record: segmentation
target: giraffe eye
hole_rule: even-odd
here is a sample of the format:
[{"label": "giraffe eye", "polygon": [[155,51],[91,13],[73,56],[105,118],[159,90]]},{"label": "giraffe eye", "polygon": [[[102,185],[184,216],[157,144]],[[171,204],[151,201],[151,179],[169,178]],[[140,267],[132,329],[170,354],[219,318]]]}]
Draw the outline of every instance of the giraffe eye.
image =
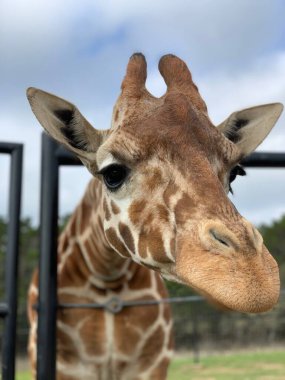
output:
[{"label": "giraffe eye", "polygon": [[[237,165],[231,170],[229,178],[229,184],[230,184],[235,180],[238,175],[243,176],[247,175],[244,169],[241,165]],[[233,192],[231,185],[229,186],[229,190],[232,194]]]},{"label": "giraffe eye", "polygon": [[112,164],[102,169],[98,174],[102,174],[104,182],[108,189],[112,191],[119,189],[126,179],[129,172],[129,169],[125,166],[118,164]]}]

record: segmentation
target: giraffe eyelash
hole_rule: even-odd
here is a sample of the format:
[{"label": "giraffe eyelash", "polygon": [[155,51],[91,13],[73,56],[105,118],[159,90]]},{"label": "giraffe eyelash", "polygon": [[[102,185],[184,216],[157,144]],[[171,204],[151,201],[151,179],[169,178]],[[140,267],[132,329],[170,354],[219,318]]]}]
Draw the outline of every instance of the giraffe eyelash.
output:
[{"label": "giraffe eyelash", "polygon": [[231,186],[231,183],[235,180],[237,176],[245,176],[246,174],[246,172],[244,168],[240,165],[236,165],[230,172],[229,179],[229,191],[232,195],[233,194],[233,190]]}]

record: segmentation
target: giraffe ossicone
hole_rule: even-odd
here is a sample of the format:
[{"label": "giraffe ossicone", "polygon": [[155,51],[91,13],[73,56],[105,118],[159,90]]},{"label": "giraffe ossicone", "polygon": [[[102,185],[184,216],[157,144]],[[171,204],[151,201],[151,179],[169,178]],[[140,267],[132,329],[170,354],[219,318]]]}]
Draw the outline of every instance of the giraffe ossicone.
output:
[{"label": "giraffe ossicone", "polygon": [[[94,129],[74,105],[58,97],[34,88],[28,89],[27,95],[33,111],[47,133],[76,154],[94,177],[93,184],[97,186],[96,201],[100,203],[100,214],[97,221],[101,225],[105,250],[109,250],[108,264],[114,260],[111,266],[113,278],[118,273],[125,259],[155,270],[154,275],[156,279],[158,274],[191,287],[222,308],[244,312],[263,312],[273,307],[278,300],[280,287],[278,266],[264,245],[261,235],[246,219],[241,216],[227,196],[231,181],[240,171],[236,169],[240,161],[249,154],[263,141],[279,118],[283,108],[279,103],[263,105],[236,112],[217,127],[213,125],[208,115],[206,104],[201,97],[188,68],[182,60],[173,55],[166,55],[159,61],[159,70],[167,85],[167,91],[161,98],[155,98],[145,87],[147,69],[144,55],[137,53],[130,58],[120,95],[114,107],[111,128],[103,131]],[[102,260],[101,275],[109,276]],[[85,262],[91,261],[89,251],[85,256]],[[99,286],[100,276],[94,282]],[[66,252],[64,261],[69,259]]]}]

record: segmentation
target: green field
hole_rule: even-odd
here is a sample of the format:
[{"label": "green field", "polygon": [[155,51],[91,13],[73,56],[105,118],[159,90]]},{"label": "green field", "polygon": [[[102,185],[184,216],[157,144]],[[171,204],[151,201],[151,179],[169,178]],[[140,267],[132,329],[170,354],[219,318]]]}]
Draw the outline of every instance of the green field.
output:
[{"label": "green field", "polygon": [[202,358],[199,364],[194,364],[192,360],[185,357],[177,358],[172,362],[169,373],[168,380],[201,380],[199,379],[208,380],[281,380],[285,380],[285,350],[281,351],[261,352],[253,352],[215,356],[211,356],[204,358]]},{"label": "green field", "polygon": [[31,380],[31,376],[29,372],[18,372],[16,376],[16,380]]},{"label": "green field", "polygon": [[[168,380],[258,380],[285,380],[285,350],[275,350],[277,351],[259,352],[252,352],[210,356],[201,359],[199,364],[194,364],[191,355],[187,358],[186,355],[174,358],[171,365],[169,372]],[[16,380],[32,380],[28,372],[22,372],[17,374]]]}]

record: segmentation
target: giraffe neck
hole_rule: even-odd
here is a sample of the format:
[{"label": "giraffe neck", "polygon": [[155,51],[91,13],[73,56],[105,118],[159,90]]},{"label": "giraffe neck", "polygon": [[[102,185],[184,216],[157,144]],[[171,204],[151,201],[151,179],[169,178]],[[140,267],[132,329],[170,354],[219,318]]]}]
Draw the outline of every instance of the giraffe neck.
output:
[{"label": "giraffe neck", "polygon": [[63,270],[67,270],[66,265],[70,260],[70,255],[74,255],[78,258],[72,262],[75,264],[71,266],[70,271],[74,271],[74,265],[81,269],[94,285],[102,289],[118,287],[122,283],[131,278],[138,266],[129,259],[121,258],[110,246],[106,239],[103,227],[103,219],[104,215],[103,204],[102,186],[101,182],[96,179],[92,179],[89,184],[85,193],[81,201],[77,207],[64,231],[61,235],[59,241],[59,252],[60,260],[58,268],[60,274]]}]

